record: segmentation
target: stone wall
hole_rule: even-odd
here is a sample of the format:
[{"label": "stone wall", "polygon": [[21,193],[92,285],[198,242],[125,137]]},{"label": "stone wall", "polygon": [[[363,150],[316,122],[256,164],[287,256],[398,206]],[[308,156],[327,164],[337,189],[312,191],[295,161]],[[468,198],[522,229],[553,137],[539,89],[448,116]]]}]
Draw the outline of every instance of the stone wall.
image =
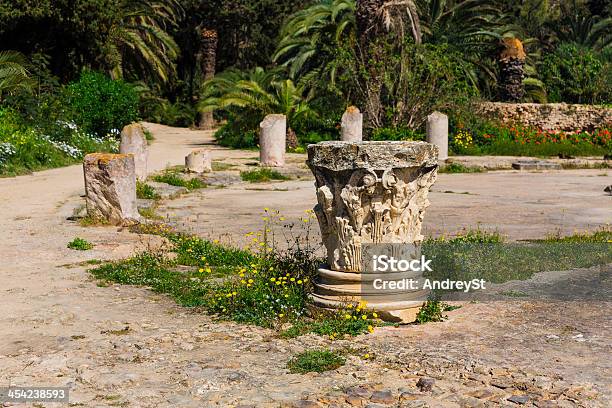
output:
[{"label": "stone wall", "polygon": [[509,124],[519,123],[528,126],[545,130],[563,130],[567,131],[584,130],[592,130],[606,126],[612,126],[612,108],[601,106],[558,103],[541,104],[533,103],[520,103],[516,104],[496,102],[485,102],[480,105],[479,109],[484,116]]}]

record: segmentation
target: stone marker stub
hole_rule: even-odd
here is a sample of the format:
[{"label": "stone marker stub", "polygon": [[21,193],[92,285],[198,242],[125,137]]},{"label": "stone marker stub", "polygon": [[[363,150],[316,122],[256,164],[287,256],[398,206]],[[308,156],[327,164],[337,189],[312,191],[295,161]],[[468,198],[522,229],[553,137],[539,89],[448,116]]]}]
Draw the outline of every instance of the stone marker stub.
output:
[{"label": "stone marker stub", "polygon": [[442,161],[448,159],[448,116],[440,112],[435,111],[427,117],[426,130],[426,141],[435,145],[438,146],[439,152],[438,160]]},{"label": "stone marker stub", "polygon": [[318,203],[314,208],[319,224],[323,243],[327,252],[327,264],[318,270],[318,279],[311,299],[316,306],[326,308],[343,308],[349,302],[367,301],[370,308],[378,311],[384,319],[401,322],[412,322],[423,301],[399,296],[391,299],[385,294],[365,293],[364,284],[371,284],[372,275],[362,270],[362,255],[366,246],[384,244],[418,247],[423,239],[421,228],[425,210],[429,206],[428,193],[437,176],[438,160],[438,149],[435,145],[424,142],[383,141],[377,142],[351,142],[331,141],[308,146],[308,164],[314,175]]},{"label": "stone marker stub", "polygon": [[83,165],[86,195],[86,206],[88,216],[94,219],[108,222],[114,225],[130,225],[136,223],[141,219],[137,208],[135,167],[133,154],[125,154],[91,153],[85,156]]},{"label": "stone marker stub", "polygon": [[341,140],[351,142],[362,142],[363,120],[363,115],[356,106],[351,106],[347,108],[342,117],[341,126]]},{"label": "stone marker stub", "polygon": [[147,176],[148,146],[142,125],[137,123],[133,123],[124,127],[121,132],[121,139],[119,151],[122,154],[131,154],[134,156],[135,170],[137,179],[142,181],[146,180]]},{"label": "stone marker stub", "polygon": [[260,166],[281,167],[285,165],[286,137],[287,127],[287,123],[285,115],[279,114],[271,114],[266,116],[260,124]]},{"label": "stone marker stub", "polygon": [[193,151],[185,157],[185,171],[199,174],[212,171],[212,160],[211,151],[207,149],[199,149]]},{"label": "stone marker stub", "polygon": [[529,159],[524,160],[519,160],[512,163],[512,168],[516,170],[558,170],[562,169],[561,164],[545,160]]}]

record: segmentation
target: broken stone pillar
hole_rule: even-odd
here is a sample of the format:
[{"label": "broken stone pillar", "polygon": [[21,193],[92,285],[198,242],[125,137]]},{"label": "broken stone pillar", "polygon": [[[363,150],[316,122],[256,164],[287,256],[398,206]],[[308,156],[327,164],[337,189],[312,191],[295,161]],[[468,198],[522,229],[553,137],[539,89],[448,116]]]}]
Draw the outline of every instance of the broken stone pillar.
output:
[{"label": "broken stone pillar", "polygon": [[271,114],[266,116],[260,124],[260,136],[259,140],[260,148],[260,166],[282,167],[285,163],[286,139],[287,126],[285,115],[279,114]]},{"label": "broken stone pillar", "polygon": [[121,139],[119,151],[122,154],[132,154],[134,157],[136,175],[137,179],[142,181],[146,180],[147,175],[148,146],[142,125],[133,122],[132,124],[125,126],[121,132]]},{"label": "broken stone pillar", "polygon": [[85,184],[87,213],[89,217],[115,225],[130,225],[138,222],[140,218],[137,207],[136,192],[136,181],[134,156],[125,154],[92,153],[85,156],[83,165]]},{"label": "broken stone pillar", "polygon": [[426,141],[435,145],[438,146],[439,152],[438,160],[443,161],[448,159],[448,118],[445,114],[435,111],[427,117],[426,132]]},{"label": "broken stone pillar", "polygon": [[212,162],[211,151],[207,149],[199,149],[193,151],[185,157],[185,171],[188,172],[198,173],[198,174],[212,171]]},{"label": "broken stone pillar", "polygon": [[342,117],[341,126],[341,140],[351,142],[362,142],[363,115],[356,106],[349,106],[346,110]]},{"label": "broken stone pillar", "polygon": [[318,203],[314,208],[320,227],[323,242],[327,251],[327,265],[319,269],[312,301],[317,306],[325,308],[336,308],[345,306],[347,301],[354,302],[367,301],[370,308],[378,311],[384,319],[400,322],[412,322],[424,300],[423,293],[406,293],[389,296],[385,293],[368,291],[377,275],[373,273],[364,273],[362,261],[372,258],[361,255],[374,244],[399,244],[400,249],[418,247],[423,239],[421,228],[425,210],[429,206],[428,195],[429,189],[436,180],[438,148],[426,142],[348,142],[332,141],[308,146],[308,164],[314,175]]}]

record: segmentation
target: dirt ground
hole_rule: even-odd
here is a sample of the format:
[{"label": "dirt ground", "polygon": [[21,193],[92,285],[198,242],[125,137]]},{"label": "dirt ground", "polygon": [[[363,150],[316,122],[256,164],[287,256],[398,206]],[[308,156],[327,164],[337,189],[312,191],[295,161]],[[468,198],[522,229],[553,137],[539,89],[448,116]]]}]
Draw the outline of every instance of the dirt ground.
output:
[{"label": "dirt ground", "polygon": [[[152,237],[140,236],[112,227],[84,228],[67,219],[83,202],[83,180],[80,165],[0,181],[0,231],[0,385],[70,386],[72,406],[193,407],[313,407],[317,406],[422,407],[534,406],[541,407],[610,407],[612,394],[611,305],[609,291],[602,289],[583,301],[548,301],[537,295],[552,285],[576,289],[594,284],[610,285],[610,271],[599,268],[537,276],[526,282],[509,282],[499,290],[518,288],[536,296],[486,303],[465,303],[442,323],[379,328],[371,335],[336,341],[310,335],[290,340],[279,339],[274,331],[223,322],[175,305],[171,300],[146,289],[122,286],[98,287],[81,263],[89,259],[119,259],[151,244]],[[425,217],[425,235],[450,234],[468,226],[495,229],[511,239],[536,238],[559,230],[566,234],[612,222],[612,197],[603,193],[604,186],[612,183],[609,170],[568,170],[528,173],[504,171],[475,174],[441,174],[430,195],[431,205]],[[289,218],[299,216],[315,203],[313,180],[305,179],[259,185],[241,184],[200,190],[161,204],[159,213],[199,234],[241,244],[243,233],[260,228],[263,207],[278,209]],[[211,133],[148,124],[154,135],[149,166],[153,170],[180,163],[192,148],[212,144]],[[346,365],[332,372],[303,375],[289,373],[285,365],[294,353],[318,346],[352,350]],[[212,145],[215,161],[251,161],[258,152],[225,150]],[[92,251],[71,251],[65,245],[77,235],[96,244]],[[416,386],[421,377],[435,380],[431,391]],[[301,161],[303,156],[293,155],[290,160]]]}]

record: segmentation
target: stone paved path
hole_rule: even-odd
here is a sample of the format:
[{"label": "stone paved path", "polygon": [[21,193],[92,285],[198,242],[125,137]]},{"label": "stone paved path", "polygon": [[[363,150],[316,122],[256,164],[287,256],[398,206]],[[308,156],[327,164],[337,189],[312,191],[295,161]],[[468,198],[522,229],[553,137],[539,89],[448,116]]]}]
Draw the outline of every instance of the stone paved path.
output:
[{"label": "stone paved path", "polygon": [[[147,247],[150,239],[112,228],[83,228],[65,219],[82,203],[82,176],[79,165],[12,179],[0,179],[0,231],[0,385],[71,386],[73,406],[194,407],[362,406],[390,407],[526,405],[542,407],[609,406],[612,390],[610,302],[567,302],[562,304],[512,300],[487,304],[470,303],[450,313],[448,321],[434,325],[378,328],[373,335],[333,342],[311,335],[288,341],[279,338],[270,330],[213,321],[210,317],[177,307],[170,300],[145,289],[120,286],[98,287],[79,263],[89,259],[115,259],[128,256],[136,248]],[[569,232],[610,222],[612,198],[602,195],[603,186],[612,182],[604,170],[582,170],[545,173],[498,172],[468,175],[441,175],[431,197],[432,207],[425,220],[430,233],[453,232],[464,226],[496,227],[512,238],[535,237],[559,228]],[[166,203],[161,210],[182,215],[193,230],[206,234],[237,233],[259,227],[261,208],[274,206],[289,216],[300,214],[314,202],[311,180],[257,186],[239,185],[223,189],[206,189]],[[166,164],[179,164],[190,149],[212,141],[210,133],[150,125],[157,139],[152,144],[150,168],[162,169]],[[302,375],[289,374],[284,366],[293,353],[323,345],[339,349],[353,349],[347,365],[331,373]],[[85,252],[67,250],[66,243],[77,235],[96,243],[95,249]],[[215,150],[215,159],[248,159],[257,156],[255,152]],[[415,385],[423,377],[436,380],[430,392]],[[581,271],[586,277],[600,271]],[[570,279],[568,273],[556,279]],[[374,359],[362,359],[366,352]]]}]

